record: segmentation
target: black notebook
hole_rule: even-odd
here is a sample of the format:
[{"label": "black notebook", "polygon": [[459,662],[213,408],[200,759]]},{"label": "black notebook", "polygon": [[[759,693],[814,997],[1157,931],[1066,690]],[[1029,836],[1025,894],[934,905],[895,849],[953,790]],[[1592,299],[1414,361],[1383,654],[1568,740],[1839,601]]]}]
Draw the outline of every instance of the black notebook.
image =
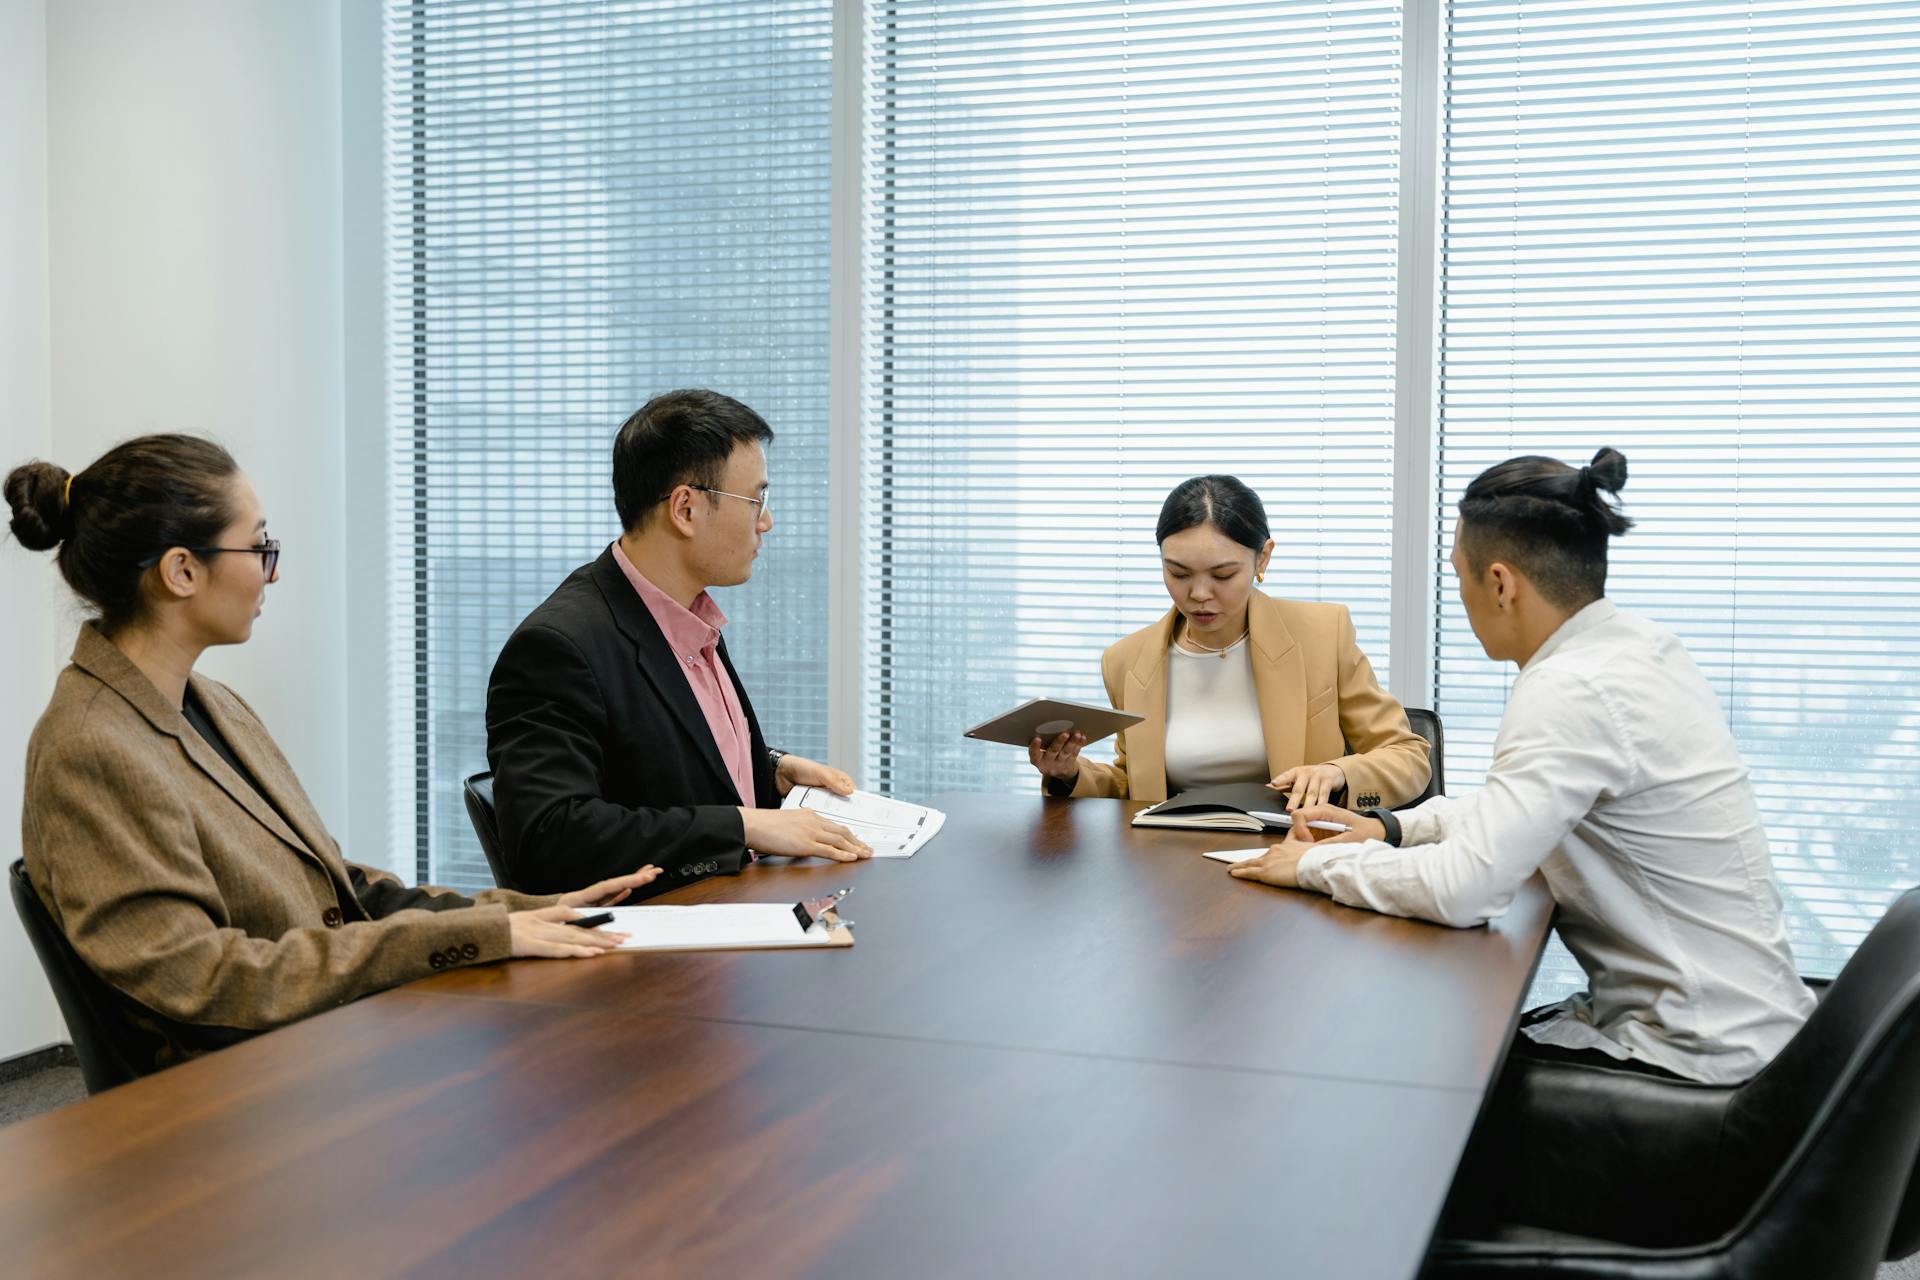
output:
[{"label": "black notebook", "polygon": [[[1188,790],[1134,815],[1131,825],[1252,832],[1285,831],[1291,827],[1291,818],[1285,813],[1286,795],[1258,782],[1216,785]],[[1345,825],[1318,821],[1312,825],[1316,830],[1345,831]]]}]

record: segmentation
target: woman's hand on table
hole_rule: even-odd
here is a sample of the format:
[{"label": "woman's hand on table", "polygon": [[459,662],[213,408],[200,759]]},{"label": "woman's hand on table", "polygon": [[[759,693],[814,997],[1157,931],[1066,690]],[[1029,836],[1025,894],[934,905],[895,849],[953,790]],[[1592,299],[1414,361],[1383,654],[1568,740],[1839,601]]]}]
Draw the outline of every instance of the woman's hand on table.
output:
[{"label": "woman's hand on table", "polygon": [[1287,794],[1286,809],[1291,812],[1299,808],[1326,805],[1347,786],[1347,779],[1342,769],[1334,763],[1300,766],[1284,771],[1269,782],[1268,787]]},{"label": "woman's hand on table", "polygon": [[510,913],[511,957],[562,958],[593,958],[613,949],[628,935],[601,929],[583,929],[570,924],[576,913],[570,905],[556,905],[544,908]]},{"label": "woman's hand on table", "polygon": [[657,866],[647,865],[632,873],[607,879],[581,889],[560,896],[556,905],[573,908],[612,906],[626,899],[633,890],[650,883],[662,873]]}]

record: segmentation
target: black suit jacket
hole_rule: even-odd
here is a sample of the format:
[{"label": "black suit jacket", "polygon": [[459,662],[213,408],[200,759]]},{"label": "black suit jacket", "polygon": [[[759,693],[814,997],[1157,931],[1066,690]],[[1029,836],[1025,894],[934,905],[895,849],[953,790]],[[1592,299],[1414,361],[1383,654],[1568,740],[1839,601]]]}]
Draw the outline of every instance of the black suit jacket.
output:
[{"label": "black suit jacket", "polygon": [[[486,719],[500,840],[516,888],[529,892],[563,892],[652,863],[664,873],[637,896],[652,896],[715,873],[738,871],[746,859],[739,797],[681,664],[608,548],[596,561],[573,572],[511,635],[495,664],[489,684]],[[761,729],[722,640],[717,653],[736,689],[749,727],[757,806],[776,807],[781,803]]]}]

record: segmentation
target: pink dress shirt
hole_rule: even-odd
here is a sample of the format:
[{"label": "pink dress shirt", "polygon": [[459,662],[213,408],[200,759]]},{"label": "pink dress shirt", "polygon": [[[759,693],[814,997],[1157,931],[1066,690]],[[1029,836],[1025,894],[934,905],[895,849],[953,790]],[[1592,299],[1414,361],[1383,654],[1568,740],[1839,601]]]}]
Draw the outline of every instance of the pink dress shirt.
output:
[{"label": "pink dress shirt", "polygon": [[673,651],[703,713],[714,742],[745,807],[756,807],[751,752],[751,735],[737,690],[716,652],[721,630],[728,620],[704,590],[687,609],[643,576],[630,562],[617,542],[611,547],[613,559],[639,595]]}]

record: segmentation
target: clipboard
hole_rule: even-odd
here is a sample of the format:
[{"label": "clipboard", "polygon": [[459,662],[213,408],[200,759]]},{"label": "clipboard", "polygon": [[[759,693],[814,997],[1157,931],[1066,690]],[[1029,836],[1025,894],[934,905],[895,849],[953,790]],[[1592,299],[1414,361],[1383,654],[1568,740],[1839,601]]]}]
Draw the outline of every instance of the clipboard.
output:
[{"label": "clipboard", "polygon": [[844,948],[854,945],[853,922],[842,918],[836,909],[850,888],[823,897],[798,903],[711,903],[683,905],[645,905],[604,908],[615,917],[606,927],[628,935],[615,950],[635,952],[675,952],[735,950],[784,950]]},{"label": "clipboard", "polygon": [[1044,698],[1031,700],[966,730],[963,736],[1025,748],[1035,736],[1048,740],[1061,733],[1076,730],[1084,734],[1089,744],[1145,720],[1145,716],[1108,707],[1057,699]]}]

